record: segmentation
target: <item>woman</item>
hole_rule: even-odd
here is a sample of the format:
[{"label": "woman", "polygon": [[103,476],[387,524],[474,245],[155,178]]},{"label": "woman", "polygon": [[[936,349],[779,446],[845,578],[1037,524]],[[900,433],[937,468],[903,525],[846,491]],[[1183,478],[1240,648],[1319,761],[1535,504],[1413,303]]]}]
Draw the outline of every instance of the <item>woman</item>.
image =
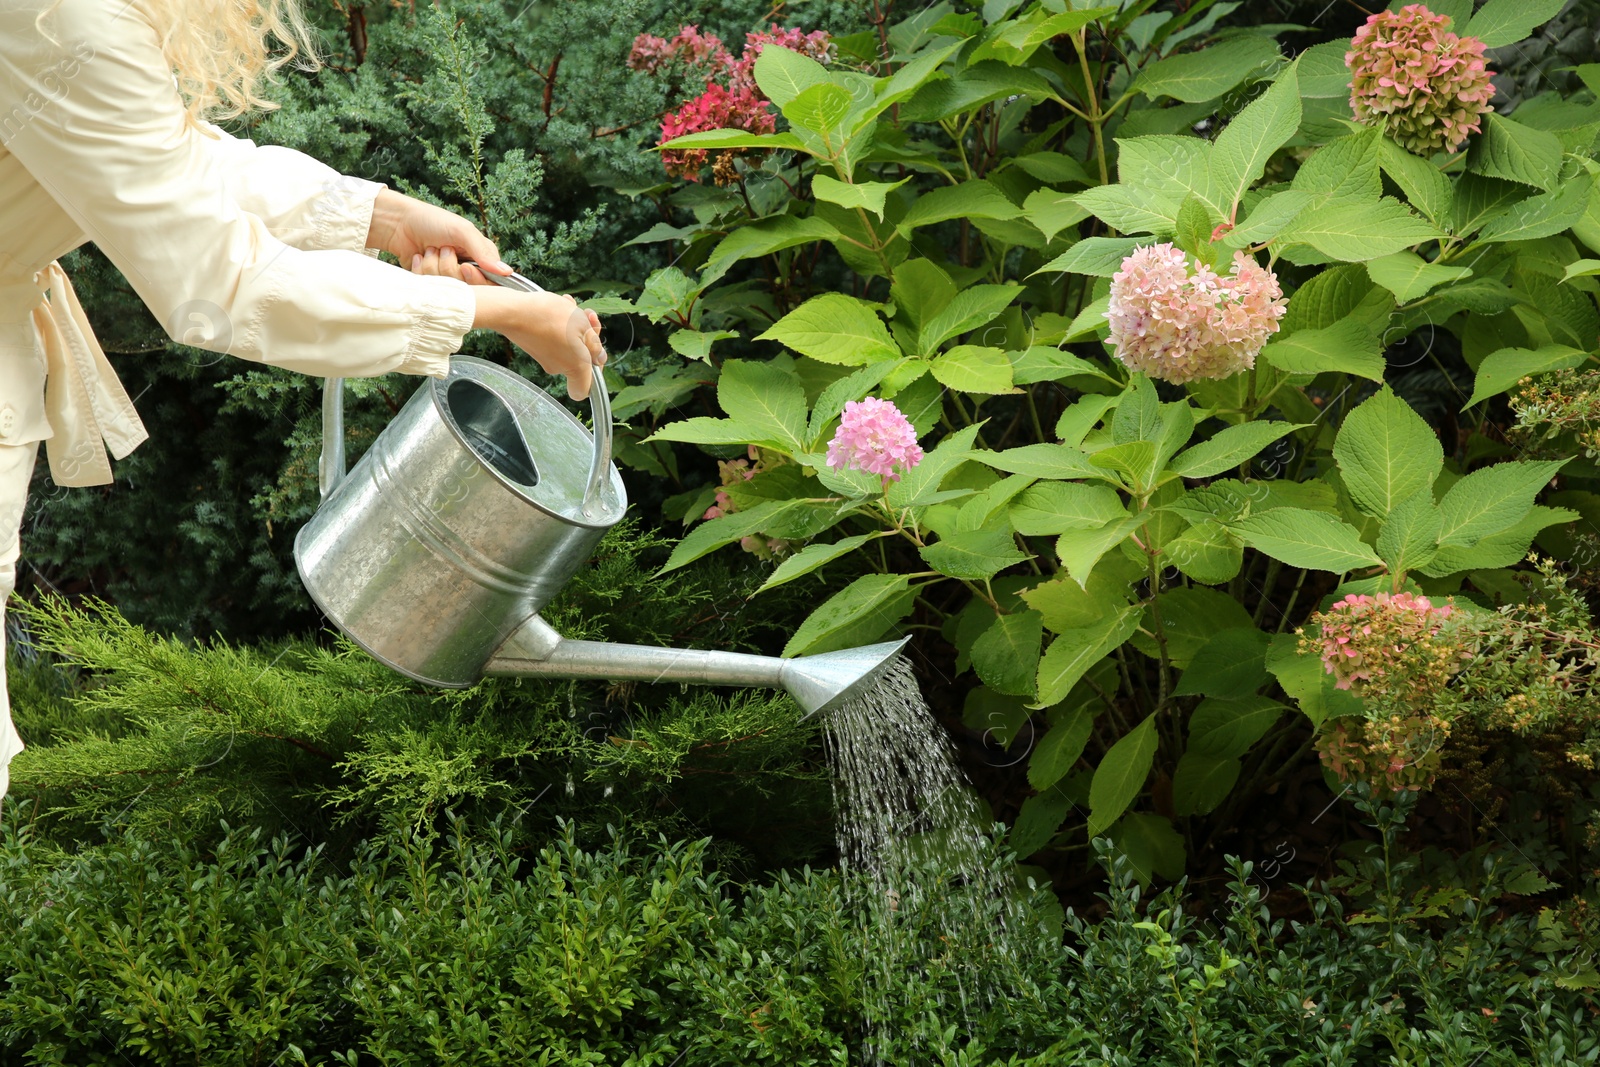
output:
[{"label": "woman", "polygon": [[[294,0],[0,0],[0,799],[8,786],[8,764],[23,745],[13,728],[4,687],[4,600],[14,588],[20,524],[39,441],[45,440],[52,477],[61,486],[110,483],[108,452],[120,459],[145,439],[144,428],[93,335],[56,257],[88,240],[96,242],[175,340],[318,376],[366,376],[397,372],[442,377],[469,328],[493,328],[527,351],[549,372],[567,375],[569,395],[586,397],[593,365],[605,363],[596,320],[567,297],[503,289],[457,261],[469,258],[493,273],[510,274],[493,245],[467,221],[367,181],[346,177],[299,153],[232,138],[205,121],[268,106],[257,94],[262,80],[296,55],[311,57],[309,37]],[[384,264],[372,250],[389,251],[413,272]]]}]

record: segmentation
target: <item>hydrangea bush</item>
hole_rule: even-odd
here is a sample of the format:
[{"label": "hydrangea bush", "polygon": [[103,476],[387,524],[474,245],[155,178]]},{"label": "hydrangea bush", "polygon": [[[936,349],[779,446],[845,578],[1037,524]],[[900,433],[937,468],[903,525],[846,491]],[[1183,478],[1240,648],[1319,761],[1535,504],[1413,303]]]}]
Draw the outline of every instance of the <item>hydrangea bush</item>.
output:
[{"label": "hydrangea bush", "polygon": [[[795,550],[771,569],[764,588],[807,582],[821,601],[785,646],[785,655],[828,651],[915,629],[937,703],[956,704],[995,761],[1027,764],[1025,794],[992,798],[1018,852],[1047,864],[1105,833],[1147,874],[1178,875],[1192,849],[1318,747],[1329,776],[1409,789],[1451,772],[1450,730],[1502,731],[1510,744],[1563,726],[1580,754],[1595,736],[1581,649],[1496,614],[1538,599],[1519,579],[1535,547],[1585,571],[1581,534],[1600,517],[1600,469],[1557,435],[1537,454],[1519,449],[1504,397],[1527,378],[1591,366],[1600,329],[1600,211],[1593,207],[1600,117],[1592,91],[1492,106],[1486,51],[1520,42],[1561,6],[1556,0],[1449,0],[1376,14],[1347,35],[1289,55],[1269,34],[1227,34],[1223,6],[1079,8],[1042,0],[963,13],[940,3],[877,31],[831,39],[826,58],[769,42],[749,71],[778,114],[772,130],[736,124],[674,136],[661,146],[669,171],[689,152],[732,153],[711,188],[661,201],[667,217],[638,241],[664,244],[663,265],[621,310],[667,325],[683,364],[636,377],[616,397],[645,444],[707,469],[752,445],[790,462],[733,485],[690,486],[667,510],[692,522],[666,568],[777,537]],[[1467,684],[1500,694],[1540,662],[1569,687],[1536,686],[1538,712],[1515,719],[1459,708]],[[1561,755],[1551,774],[1587,774],[1580,760]]]}]

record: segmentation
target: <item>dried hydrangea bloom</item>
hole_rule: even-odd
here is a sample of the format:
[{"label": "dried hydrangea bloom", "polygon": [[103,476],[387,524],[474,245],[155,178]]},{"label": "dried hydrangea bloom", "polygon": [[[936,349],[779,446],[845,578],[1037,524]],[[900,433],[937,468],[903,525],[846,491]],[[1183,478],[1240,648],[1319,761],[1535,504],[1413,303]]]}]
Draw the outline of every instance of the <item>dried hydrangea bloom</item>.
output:
[{"label": "dried hydrangea bloom", "polygon": [[1381,592],[1373,596],[1350,594],[1315,618],[1321,629],[1320,643],[1325,672],[1336,677],[1336,687],[1347,691],[1356,682],[1368,683],[1383,679],[1396,664],[1396,657],[1412,646],[1429,640],[1439,631],[1443,622],[1456,612],[1450,604],[1435,606],[1429,598],[1405,592],[1392,595]]},{"label": "dried hydrangea bloom", "polygon": [[1275,276],[1242,251],[1236,252],[1229,275],[1224,276],[1203,265],[1191,272],[1189,256],[1168,242],[1135,249],[1112,279],[1107,317],[1116,357],[1130,369],[1174,383],[1227,377],[1250,368],[1288,306]]},{"label": "dried hydrangea bloom", "polygon": [[915,429],[892,401],[869,397],[859,402],[851,401],[845,405],[840,425],[828,447],[826,462],[835,469],[857,469],[881,475],[886,483],[900,479],[902,473],[915,467],[925,456],[918,444]]},{"label": "dried hydrangea bloom", "polygon": [[1445,29],[1450,20],[1417,3],[1398,10],[1374,13],[1356,33],[1344,61],[1352,73],[1350,104],[1359,122],[1383,127],[1386,135],[1411,152],[1426,156],[1441,150],[1456,152],[1471,133],[1479,132],[1481,116],[1493,110],[1488,104],[1494,93],[1484,55],[1485,44],[1475,37],[1462,37]]}]

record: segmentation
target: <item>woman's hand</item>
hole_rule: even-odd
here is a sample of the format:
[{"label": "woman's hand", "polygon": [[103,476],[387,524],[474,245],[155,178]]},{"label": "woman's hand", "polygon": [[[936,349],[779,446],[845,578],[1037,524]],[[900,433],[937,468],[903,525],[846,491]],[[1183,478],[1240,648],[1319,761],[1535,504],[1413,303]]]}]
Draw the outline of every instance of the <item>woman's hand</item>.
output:
[{"label": "woman's hand", "polygon": [[397,258],[402,266],[420,273],[441,274],[479,285],[494,284],[482,275],[477,267],[459,265],[458,259],[473,260],[485,270],[504,276],[512,274],[512,268],[501,261],[496,247],[469,221],[445,209],[385,189],[380,191],[375,203],[366,246],[389,252]]},{"label": "woman's hand", "polygon": [[592,383],[592,367],[605,365],[607,357],[600,340],[598,319],[594,313],[578,308],[574,297],[550,293],[531,293],[498,287],[473,290],[478,305],[473,327],[496,330],[532,356],[547,373],[567,376],[568,397],[577,400],[587,399]]}]

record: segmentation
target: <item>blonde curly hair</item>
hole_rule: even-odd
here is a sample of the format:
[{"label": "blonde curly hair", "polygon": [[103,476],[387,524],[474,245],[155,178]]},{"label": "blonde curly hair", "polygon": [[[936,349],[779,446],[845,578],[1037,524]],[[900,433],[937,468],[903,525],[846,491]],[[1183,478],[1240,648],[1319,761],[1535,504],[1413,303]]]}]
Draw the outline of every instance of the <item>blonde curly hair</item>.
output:
[{"label": "blonde curly hair", "polygon": [[[186,104],[189,122],[201,128],[207,120],[225,120],[255,111],[272,110],[279,106],[260,94],[281,67],[292,64],[300,69],[316,70],[321,64],[299,0],[136,0],[161,35],[161,47]],[[57,0],[39,16],[38,27],[45,32],[46,18],[63,0]]]}]

